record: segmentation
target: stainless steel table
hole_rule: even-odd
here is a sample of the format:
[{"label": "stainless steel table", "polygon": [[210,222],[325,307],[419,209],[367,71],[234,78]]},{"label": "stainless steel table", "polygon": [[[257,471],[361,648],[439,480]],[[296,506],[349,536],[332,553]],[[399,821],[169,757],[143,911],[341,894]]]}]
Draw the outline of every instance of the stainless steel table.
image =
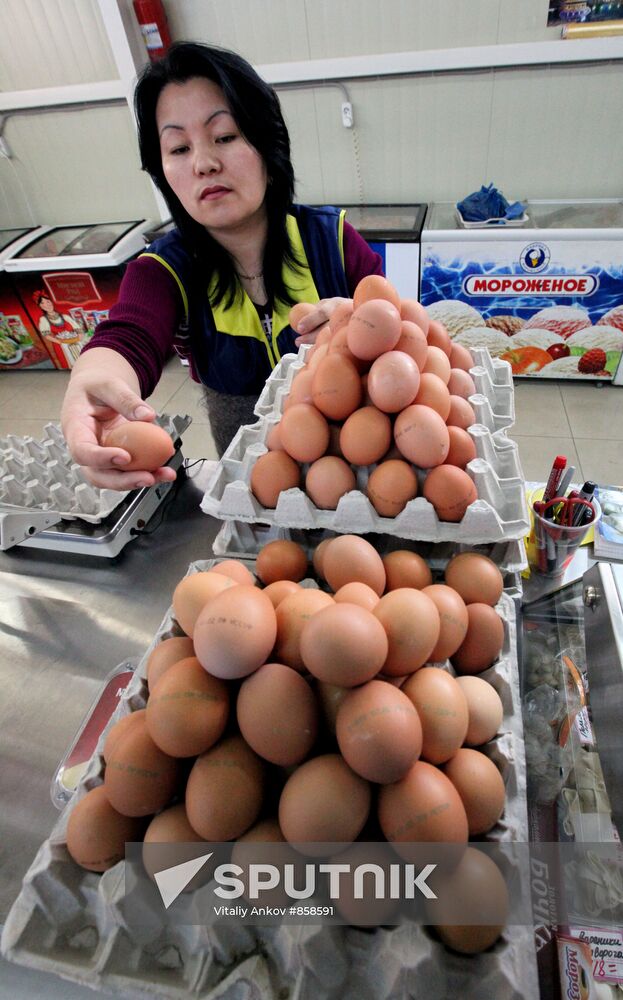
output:
[{"label": "stainless steel table", "polygon": [[[162,522],[153,533],[138,537],[112,562],[18,547],[0,553],[0,880],[0,924],[4,920],[36,851],[47,837],[58,814],[50,798],[50,784],[57,768],[85,715],[100,692],[104,678],[119,662],[143,655],[168,609],[175,584],[184,576],[191,561],[209,558],[219,523],[203,514],[199,507],[203,492],[200,465],[181,478]],[[157,510],[146,530],[158,524],[163,508]]]}]

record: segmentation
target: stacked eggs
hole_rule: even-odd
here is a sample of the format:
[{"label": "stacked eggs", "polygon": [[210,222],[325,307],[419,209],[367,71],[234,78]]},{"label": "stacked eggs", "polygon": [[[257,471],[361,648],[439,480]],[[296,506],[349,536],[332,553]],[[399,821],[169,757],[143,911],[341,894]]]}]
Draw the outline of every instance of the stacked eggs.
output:
[{"label": "stacked eggs", "polygon": [[[103,872],[123,857],[124,841],[144,839],[145,843],[259,840],[286,841],[323,854],[323,844],[385,839],[398,851],[404,842],[447,842],[461,845],[493,828],[504,810],[504,781],[483,747],[498,733],[503,713],[499,695],[480,674],[496,661],[504,643],[504,622],[495,609],[504,585],[499,570],[489,558],[469,551],[454,556],[436,582],[426,561],[411,550],[396,550],[383,557],[364,538],[348,535],[325,539],[312,555],[319,587],[300,585],[311,574],[305,550],[290,540],[270,542],[258,553],[254,576],[244,564],[230,559],[181,579],[172,596],[173,635],[158,642],[147,659],[146,676],[149,691],[145,707],[123,718],[109,730],[103,749],[104,783],[85,794],[69,814],[67,848],[78,865]],[[473,928],[463,940],[455,927],[437,927],[442,938],[459,951],[476,952],[494,943],[506,921],[503,905],[488,927]],[[485,877],[496,884],[495,898],[505,897],[504,881],[494,865]],[[476,878],[466,853],[466,885]]]},{"label": "stacked eggs", "polygon": [[[466,429],[475,423],[475,413],[467,398],[477,391],[468,369],[474,364],[468,350],[453,343],[442,324],[430,318],[417,300],[402,299],[387,279],[374,274],[360,281],[352,302],[339,305],[306,357],[306,363],[293,380],[280,421],[272,427],[266,442],[269,452],[256,460],[251,473],[250,490],[265,508],[275,508],[280,492],[300,485],[319,509],[335,509],[341,496],[356,488],[356,471],[363,466],[369,470],[365,491],[377,514],[395,518],[418,493],[418,471],[423,482],[423,494],[442,521],[459,522],[478,493],[465,468],[476,455],[475,443]],[[294,329],[312,305],[298,304],[291,310],[290,321]]]}]

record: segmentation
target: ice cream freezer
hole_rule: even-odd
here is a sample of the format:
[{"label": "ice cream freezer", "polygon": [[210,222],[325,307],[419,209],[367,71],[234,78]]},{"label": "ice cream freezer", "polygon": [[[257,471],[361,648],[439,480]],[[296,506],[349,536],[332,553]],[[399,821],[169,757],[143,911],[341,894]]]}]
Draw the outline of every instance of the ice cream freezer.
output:
[{"label": "ice cream freezer", "polygon": [[623,201],[616,199],[582,199],[570,201],[526,200],[525,220],[521,225],[485,224],[464,226],[453,202],[431,204],[422,233],[420,298],[431,314],[445,324],[452,338],[468,347],[487,347],[492,355],[510,361],[514,376],[607,382],[623,386]]},{"label": "ice cream freezer", "polygon": [[420,278],[420,240],[427,209],[427,204],[401,204],[342,205],[346,212],[346,219],[382,258],[385,275],[397,289],[402,298],[417,298]]},{"label": "ice cream freezer", "polygon": [[154,221],[134,220],[85,225],[69,225],[35,230],[13,247],[3,266],[23,312],[45,348],[52,367],[59,369],[71,368],[99,322],[107,318],[109,310],[116,300],[125,264],[145,247],[144,233],[153,228]]},{"label": "ice cream freezer", "polygon": [[53,368],[52,361],[44,343],[23,304],[19,298],[4,267],[5,261],[19,251],[34,239],[46,232],[49,227],[31,227],[0,229],[0,371],[25,369],[32,370]]}]

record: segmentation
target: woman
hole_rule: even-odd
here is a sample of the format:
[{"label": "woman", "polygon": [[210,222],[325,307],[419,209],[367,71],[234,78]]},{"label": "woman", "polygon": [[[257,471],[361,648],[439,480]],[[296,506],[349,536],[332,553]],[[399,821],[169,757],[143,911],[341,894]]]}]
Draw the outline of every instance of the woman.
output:
[{"label": "woman", "polygon": [[80,354],[81,348],[81,339],[79,327],[70,315],[59,313],[50,296],[44,290],[38,290],[33,293],[32,299],[42,312],[38,322],[38,328],[41,335],[48,343],[59,368],[67,369],[72,367]]},{"label": "woman", "polygon": [[[153,473],[122,471],[130,456],[122,449],[100,447],[101,436],[112,426],[126,419],[154,420],[155,412],[141,401],[153,391],[172,346],[190,358],[192,376],[204,386],[210,422],[219,454],[242,423],[254,422],[253,407],[268,375],[283,354],[310,340],[365,274],[382,273],[381,260],[335,208],[315,209],[293,204],[294,184],[288,134],[275,93],[241,57],[227,51],[193,43],[174,44],[165,58],[147,68],[137,84],[135,99],[142,164],[164,195],[176,227],[127,267],[117,303],[85,349],[72,374],[62,410],[63,429],[72,454],[96,486],[128,490],[175,478],[174,470],[165,467]],[[288,325],[288,312],[296,300],[319,303],[294,332]]]}]

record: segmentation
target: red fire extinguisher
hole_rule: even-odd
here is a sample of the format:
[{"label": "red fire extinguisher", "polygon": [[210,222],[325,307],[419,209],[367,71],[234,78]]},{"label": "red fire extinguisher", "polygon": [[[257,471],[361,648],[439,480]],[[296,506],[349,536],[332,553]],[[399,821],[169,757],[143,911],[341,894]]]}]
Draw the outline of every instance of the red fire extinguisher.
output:
[{"label": "red fire extinguisher", "polygon": [[171,43],[171,39],[165,10],[161,0],[133,0],[133,6],[148,52],[150,60],[154,62],[161,58],[166,52]]}]

